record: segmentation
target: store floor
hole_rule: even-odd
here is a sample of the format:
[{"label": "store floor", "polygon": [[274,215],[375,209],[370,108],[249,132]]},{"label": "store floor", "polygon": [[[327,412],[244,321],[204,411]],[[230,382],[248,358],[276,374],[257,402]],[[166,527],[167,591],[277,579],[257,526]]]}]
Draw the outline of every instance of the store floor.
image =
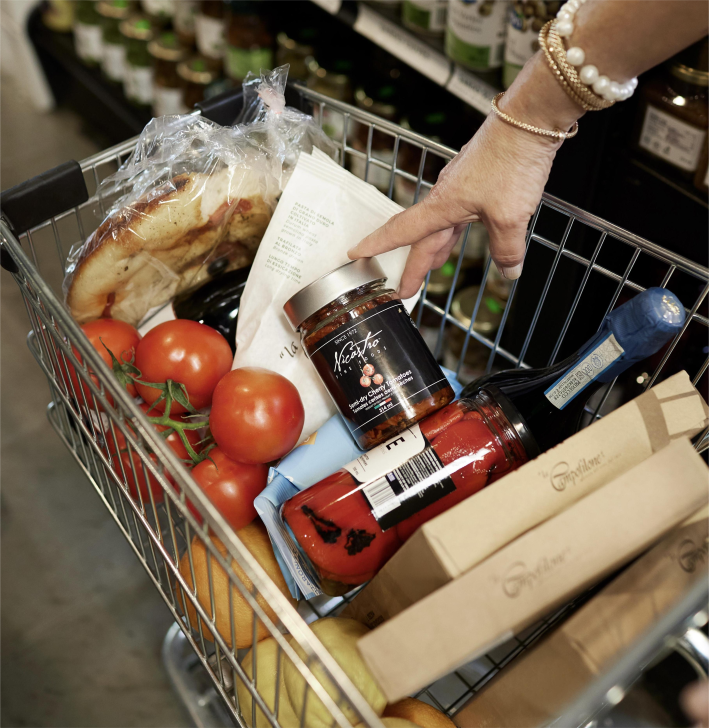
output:
[{"label": "store floor", "polygon": [[[49,397],[46,382],[25,344],[28,319],[17,286],[7,273],[1,272],[1,406],[2,487],[1,584],[2,696],[0,722],[4,727],[25,726],[71,727],[138,726],[182,727],[192,725],[171,688],[161,662],[161,642],[171,622],[169,612],[72,457],[51,429],[44,412]],[[66,110],[43,115],[34,111],[7,79],[1,79],[0,184],[3,190],[70,158],[81,159],[98,150],[82,133],[80,119]]]}]

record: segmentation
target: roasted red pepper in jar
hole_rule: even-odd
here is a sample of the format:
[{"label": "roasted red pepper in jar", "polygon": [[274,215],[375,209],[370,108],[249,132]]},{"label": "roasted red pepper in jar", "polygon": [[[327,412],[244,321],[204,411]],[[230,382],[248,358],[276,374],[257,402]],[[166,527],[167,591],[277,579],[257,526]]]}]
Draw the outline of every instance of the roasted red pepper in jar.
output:
[{"label": "roasted red pepper in jar", "polygon": [[327,594],[340,595],[372,578],[419,526],[516,468],[528,459],[516,432],[501,410],[484,391],[474,397],[449,404],[408,430],[295,496],[282,505],[282,515],[301,549],[321,579],[321,587]]}]

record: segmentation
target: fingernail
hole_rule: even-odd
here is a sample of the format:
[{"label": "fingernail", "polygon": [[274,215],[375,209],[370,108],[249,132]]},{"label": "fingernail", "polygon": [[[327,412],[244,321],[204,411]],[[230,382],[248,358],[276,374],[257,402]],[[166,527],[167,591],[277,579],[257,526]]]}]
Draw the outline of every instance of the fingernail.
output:
[{"label": "fingernail", "polygon": [[502,276],[509,280],[515,280],[519,278],[522,273],[523,265],[519,264],[512,267],[503,267],[499,269]]}]

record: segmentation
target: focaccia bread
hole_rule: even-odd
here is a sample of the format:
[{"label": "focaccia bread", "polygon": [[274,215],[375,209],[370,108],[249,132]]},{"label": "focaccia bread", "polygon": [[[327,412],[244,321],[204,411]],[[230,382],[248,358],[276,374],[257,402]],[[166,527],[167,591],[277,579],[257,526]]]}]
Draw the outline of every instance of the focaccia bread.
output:
[{"label": "focaccia bread", "polygon": [[154,190],[108,217],[87,240],[69,277],[66,301],[74,318],[81,324],[101,317],[111,317],[136,325],[152,307],[165,303],[176,294],[206,281],[214,270],[222,272],[250,265],[272,215],[279,188],[260,175],[242,167],[230,166],[212,174],[188,173],[175,176],[164,191]]}]

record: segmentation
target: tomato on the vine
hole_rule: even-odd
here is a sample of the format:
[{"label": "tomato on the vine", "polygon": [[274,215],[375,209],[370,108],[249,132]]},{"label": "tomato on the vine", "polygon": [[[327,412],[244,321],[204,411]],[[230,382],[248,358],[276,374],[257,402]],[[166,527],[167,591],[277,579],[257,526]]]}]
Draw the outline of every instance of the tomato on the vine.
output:
[{"label": "tomato on the vine", "polygon": [[241,529],[253,521],[257,515],[253,502],[267,484],[268,466],[261,464],[246,464],[234,461],[227,457],[218,446],[209,452],[209,459],[204,460],[192,469],[192,475],[204,492],[223,516],[235,530]]},{"label": "tomato on the vine", "polygon": [[[162,395],[160,390],[140,383],[140,381],[161,384],[171,380],[186,387],[190,404],[197,410],[211,405],[213,391],[220,379],[230,370],[233,357],[229,344],[219,332],[206,325],[188,319],[179,319],[162,323],[149,331],[141,341],[136,351],[135,364],[142,374],[136,384],[138,393],[150,405]],[[170,414],[185,412],[186,408],[174,400]],[[164,406],[164,400],[155,406],[162,411]]]},{"label": "tomato on the vine", "polygon": [[[108,367],[112,369],[112,361],[108,349],[112,352],[119,363],[129,362],[133,357],[141,339],[140,333],[131,325],[123,321],[112,319],[99,319],[83,325],[82,330]],[[90,386],[78,375],[74,366],[67,360],[67,367],[74,394],[80,398],[81,389],[89,407],[94,406]],[[136,396],[136,388],[132,382],[127,382],[126,389],[131,398]],[[99,381],[98,376],[89,369],[89,375],[98,388]],[[72,350],[78,361],[83,363],[83,358],[73,345]],[[106,399],[112,406],[114,401],[112,396],[106,391]],[[70,395],[72,392],[72,387],[64,376]],[[60,368],[64,370],[63,361],[60,357]]]},{"label": "tomato on the vine", "polygon": [[[138,484],[144,502],[149,501],[148,487],[149,483],[155,502],[162,502],[164,495],[161,485],[147,468],[148,477],[147,482],[142,465],[142,460],[136,451],[128,448],[125,436],[119,428],[114,426],[115,438],[110,428],[106,429],[106,446],[114,471],[118,477],[122,479],[124,471],[126,482],[134,499],[138,500],[138,492],[131,462],[134,466]],[[190,456],[182,440],[177,432],[173,431],[164,440],[174,452],[178,458],[184,461],[190,461]],[[187,441],[197,453],[200,449],[200,437],[197,430],[184,430]],[[148,417],[157,414],[154,410],[150,411],[149,405],[142,402],[139,406]],[[158,433],[163,432],[170,428],[164,425],[152,424]],[[151,453],[149,458],[157,465],[157,457]],[[166,470],[165,477],[173,484],[173,479]],[[123,471],[121,467],[121,461],[123,465]],[[176,420],[181,421],[178,416]]]},{"label": "tomato on the vine", "polygon": [[303,428],[304,418],[304,409],[298,390],[290,381],[278,373],[261,368],[243,367],[230,372],[220,380],[214,392],[210,421],[210,428],[215,441],[227,456],[242,463],[256,464],[270,462],[288,453],[296,444]]}]

